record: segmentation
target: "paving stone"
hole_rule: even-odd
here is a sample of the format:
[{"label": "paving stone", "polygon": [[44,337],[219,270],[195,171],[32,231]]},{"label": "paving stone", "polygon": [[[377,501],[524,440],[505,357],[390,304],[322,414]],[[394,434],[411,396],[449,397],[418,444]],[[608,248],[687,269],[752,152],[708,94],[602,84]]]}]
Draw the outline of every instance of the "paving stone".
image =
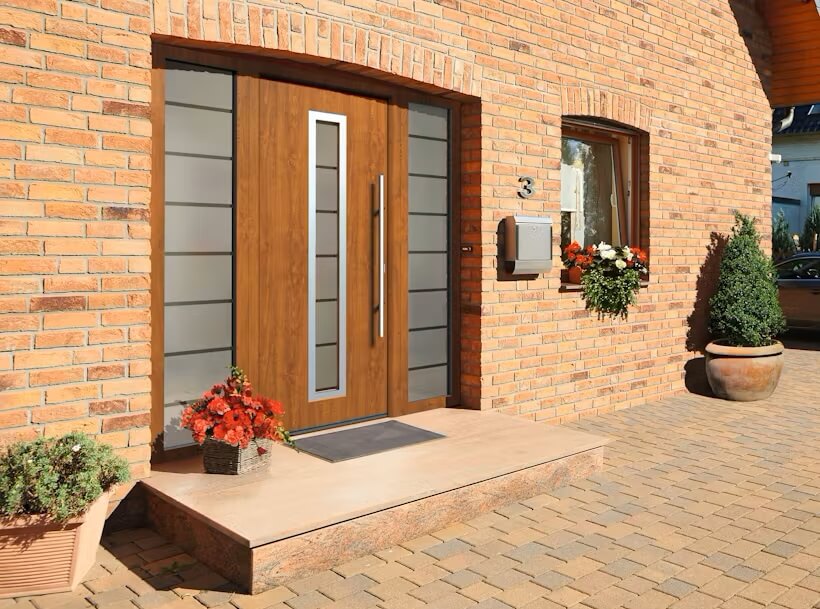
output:
[{"label": "paving stone", "polygon": [[611,563],[607,564],[601,568],[602,571],[621,579],[625,578],[643,569],[645,567],[639,563],[623,558],[621,558]]},{"label": "paving stone", "polygon": [[483,580],[482,576],[475,572],[468,569],[464,569],[450,574],[443,578],[444,581],[462,589],[470,586]]},{"label": "paving stone", "polygon": [[441,580],[436,580],[409,592],[409,594],[427,603],[428,603],[447,594],[455,592],[459,589],[454,586]]},{"label": "paving stone", "polygon": [[327,586],[342,580],[342,576],[332,571],[326,571],[304,578],[297,580],[288,583],[287,587],[298,595],[309,591],[316,590],[321,587]]},{"label": "paving stone", "polygon": [[573,578],[558,572],[553,571],[549,571],[533,579],[533,582],[551,591],[557,590],[575,580]]},{"label": "paving stone", "polygon": [[702,564],[726,572],[730,570],[741,563],[743,561],[737,557],[728,555],[721,552],[718,552],[708,557],[702,561]]},{"label": "paving stone", "polygon": [[360,591],[336,601],[326,606],[329,609],[364,609],[375,606],[378,602],[377,598],[365,591]]},{"label": "paving stone", "polygon": [[328,597],[324,595],[317,590],[309,590],[285,601],[285,603],[293,609],[317,609],[329,606],[333,601]]},{"label": "paving stone", "polygon": [[676,578],[669,578],[658,585],[656,589],[664,593],[675,597],[679,599],[684,597],[692,592],[696,590],[696,586]]},{"label": "paving stone", "polygon": [[413,571],[406,566],[397,562],[387,562],[367,569],[363,574],[372,580],[379,583],[389,581],[399,577],[403,576]]},{"label": "paving stone", "polygon": [[696,591],[672,604],[670,609],[711,609],[718,606],[722,603],[721,599],[709,596],[700,592]]},{"label": "paving stone", "polygon": [[520,562],[524,562],[528,559],[546,554],[548,548],[539,543],[533,542],[528,542],[505,554],[507,557]]},{"label": "paving stone", "polygon": [[511,609],[509,606],[494,598],[490,598],[482,601],[474,606],[474,609]]},{"label": "paving stone", "polygon": [[722,574],[720,570],[701,564],[697,564],[677,574],[676,577],[681,580],[699,587],[714,579]]},{"label": "paving stone", "polygon": [[700,587],[699,590],[714,597],[726,600],[737,594],[737,593],[748,585],[746,582],[724,575],[719,575],[718,577]]},{"label": "paving stone", "polygon": [[344,577],[348,577],[359,574],[374,568],[384,565],[384,560],[376,556],[370,554],[345,563],[333,568],[334,571]]},{"label": "paving stone", "polygon": [[103,609],[107,609],[108,606],[116,602],[125,601],[127,602],[136,597],[136,596],[132,591],[125,587],[117,588],[94,594],[87,597],[87,600],[96,607]]},{"label": "paving stone", "polygon": [[571,585],[575,589],[583,592],[588,595],[592,595],[616,583],[620,579],[599,570],[597,570],[575,580]]},{"label": "paving stone", "polygon": [[206,607],[210,608],[225,604],[231,601],[234,595],[232,592],[210,591],[203,591],[193,597],[197,600],[197,601]]},{"label": "paving stone", "polygon": [[378,605],[384,609],[421,609],[426,607],[425,603],[414,597],[404,594],[402,594],[391,598],[380,603]]},{"label": "paving stone", "polygon": [[789,558],[801,550],[801,546],[783,541],[777,541],[765,547],[765,552],[784,558]]},{"label": "paving stone", "polygon": [[784,564],[779,566],[772,571],[763,575],[763,578],[776,583],[786,586],[792,586],[805,578],[809,574],[806,571]]},{"label": "paving stone", "polygon": [[450,593],[433,601],[427,605],[427,609],[466,609],[475,606],[475,602],[457,593]]},{"label": "paving stone", "polygon": [[475,601],[480,602],[486,599],[497,596],[504,591],[481,581],[478,582],[473,584],[460,590],[460,593],[466,597]]},{"label": "paving stone", "polygon": [[420,569],[416,569],[406,575],[405,578],[419,586],[425,585],[433,581],[446,577],[450,573],[434,564],[430,564]]},{"label": "paving stone", "polygon": [[623,606],[629,609],[665,609],[674,603],[677,599],[674,597],[655,590],[651,590],[629,601]]},{"label": "paving stone", "polygon": [[442,568],[448,571],[453,572],[462,570],[486,560],[487,558],[475,552],[467,551],[449,557],[442,560],[438,561],[437,565]]},{"label": "paving stone", "polygon": [[773,601],[784,592],[788,589],[786,587],[766,580],[759,579],[748,586],[739,592],[739,596],[758,602],[765,605]]},{"label": "paving stone", "polygon": [[739,565],[727,571],[727,575],[744,582],[749,583],[758,579],[763,575],[763,572],[753,569],[743,565]]},{"label": "paving stone", "polygon": [[[720,609],[762,609],[760,604],[738,596],[734,596],[720,605]],[[772,606],[766,609],[777,609],[776,607]]]},{"label": "paving stone", "polygon": [[352,595],[356,593],[368,589],[377,583],[362,574],[356,575],[339,580],[318,588],[318,591],[335,601]]},{"label": "paving stone", "polygon": [[138,596],[131,601],[141,609],[162,609],[173,602],[177,601],[180,597],[172,591],[153,591],[147,594]]},{"label": "paving stone", "polygon": [[522,572],[514,569],[510,569],[488,576],[485,581],[489,584],[502,590],[506,590],[519,585],[524,582],[529,581],[530,577]]},{"label": "paving stone", "polygon": [[652,589],[656,586],[656,582],[651,581],[636,575],[632,575],[619,582],[617,586],[633,593],[637,595],[641,595]]},{"label": "paving stone", "polygon": [[583,604],[594,609],[612,609],[621,607],[629,601],[633,600],[637,595],[617,586],[611,586],[604,589],[584,600]]},{"label": "paving stone", "polygon": [[523,607],[534,600],[543,596],[544,590],[542,587],[531,582],[527,581],[506,590],[497,596],[498,600],[512,607],[517,608]]},{"label": "paving stone", "polygon": [[571,607],[584,601],[589,596],[581,592],[568,587],[563,587],[548,594],[547,599],[566,607]]},{"label": "paving stone", "polygon": [[383,600],[387,600],[397,596],[407,594],[418,587],[408,580],[401,577],[398,577],[393,579],[382,582],[368,589],[369,593]]},{"label": "paving stone", "polygon": [[439,560],[450,557],[454,555],[462,553],[468,550],[473,546],[459,539],[453,539],[448,541],[435,545],[425,549],[424,552]]},{"label": "paving stone", "polygon": [[795,586],[788,589],[781,595],[777,597],[777,604],[790,609],[809,609],[815,607],[820,599],[817,592],[799,586]]}]

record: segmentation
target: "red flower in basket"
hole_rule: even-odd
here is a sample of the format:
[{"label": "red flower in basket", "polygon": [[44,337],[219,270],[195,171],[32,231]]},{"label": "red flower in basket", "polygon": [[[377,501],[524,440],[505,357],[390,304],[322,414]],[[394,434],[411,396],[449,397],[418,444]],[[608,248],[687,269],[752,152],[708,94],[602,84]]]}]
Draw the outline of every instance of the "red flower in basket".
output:
[{"label": "red flower in basket", "polygon": [[[245,449],[251,441],[262,438],[280,442],[290,443],[290,438],[281,421],[281,417],[284,413],[281,403],[261,396],[254,396],[251,384],[241,369],[232,366],[230,375],[224,383],[215,385],[203,394],[202,398],[186,407],[181,416],[181,426],[191,430],[194,441],[202,444],[209,438]],[[260,446],[257,450],[262,454],[267,451]]]}]

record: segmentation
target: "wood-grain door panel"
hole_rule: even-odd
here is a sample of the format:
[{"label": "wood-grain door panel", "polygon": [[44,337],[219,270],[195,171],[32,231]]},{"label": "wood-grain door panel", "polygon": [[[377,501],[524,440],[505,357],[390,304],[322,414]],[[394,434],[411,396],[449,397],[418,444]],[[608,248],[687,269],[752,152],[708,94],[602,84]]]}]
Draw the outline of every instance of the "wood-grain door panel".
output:
[{"label": "wood-grain door panel", "polygon": [[[253,139],[243,142],[239,152],[254,170],[239,170],[239,181],[256,181],[256,185],[239,185],[238,194],[257,203],[238,201],[238,213],[250,214],[238,223],[248,228],[243,234],[256,236],[257,244],[241,244],[237,249],[237,341],[241,363],[254,371],[258,391],[281,401],[287,412],[285,424],[296,431],[387,414],[386,358],[385,339],[378,334],[378,299],[380,275],[379,251],[378,179],[387,170],[387,104],[381,100],[259,78],[254,84],[239,88],[238,108],[239,134]],[[346,381],[343,395],[324,399],[319,395],[309,400],[308,288],[309,172],[309,119],[311,111],[345,116],[347,141],[342,143],[346,152],[346,235],[346,263],[342,270],[346,276],[347,302],[338,327],[346,335],[345,373]],[[256,146],[256,157],[246,148]],[[254,315],[256,323],[242,316]],[[252,135],[255,126],[259,137]]]}]

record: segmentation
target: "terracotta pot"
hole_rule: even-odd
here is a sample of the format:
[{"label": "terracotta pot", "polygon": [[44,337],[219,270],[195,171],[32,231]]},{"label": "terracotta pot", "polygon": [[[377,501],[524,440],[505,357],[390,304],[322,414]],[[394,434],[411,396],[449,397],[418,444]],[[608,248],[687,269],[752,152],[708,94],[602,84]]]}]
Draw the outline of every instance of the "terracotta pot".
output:
[{"label": "terracotta pot", "polygon": [[580,267],[574,266],[567,269],[567,277],[568,283],[575,284],[581,284],[581,280],[582,270]]},{"label": "terracotta pot", "polygon": [[110,493],[105,493],[92,503],[84,514],[63,523],[56,523],[41,516],[26,516],[0,519],[0,598],[72,591],[80,582],[94,564],[106,517]]},{"label": "terracotta pot", "polygon": [[734,401],[753,401],[765,399],[771,395],[777,386],[782,371],[784,359],[782,343],[776,341],[773,345],[761,347],[739,347],[731,346],[722,341],[715,341],[707,344],[705,357],[707,377],[712,390],[717,397]]}]

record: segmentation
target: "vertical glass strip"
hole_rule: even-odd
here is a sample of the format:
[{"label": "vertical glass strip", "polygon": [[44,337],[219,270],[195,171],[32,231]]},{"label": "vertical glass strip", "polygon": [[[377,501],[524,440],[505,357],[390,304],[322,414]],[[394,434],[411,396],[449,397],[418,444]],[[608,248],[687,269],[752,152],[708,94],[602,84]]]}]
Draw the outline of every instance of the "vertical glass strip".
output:
[{"label": "vertical glass strip", "polygon": [[408,401],[449,395],[451,382],[450,349],[451,340],[449,263],[450,259],[450,148],[449,111],[445,108],[420,104],[410,104],[408,116],[409,123],[408,264],[409,281],[408,308]]},{"label": "vertical glass strip", "polygon": [[179,425],[183,405],[199,398],[205,390],[226,377],[233,359],[233,200],[234,128],[233,111],[234,87],[232,74],[190,64],[168,62],[165,71],[165,156],[164,339],[164,449],[171,449],[193,444],[190,432]]},{"label": "vertical glass strip", "polygon": [[308,400],[315,400],[343,396],[346,389],[346,238],[346,116],[310,110],[308,129],[308,353]]}]

